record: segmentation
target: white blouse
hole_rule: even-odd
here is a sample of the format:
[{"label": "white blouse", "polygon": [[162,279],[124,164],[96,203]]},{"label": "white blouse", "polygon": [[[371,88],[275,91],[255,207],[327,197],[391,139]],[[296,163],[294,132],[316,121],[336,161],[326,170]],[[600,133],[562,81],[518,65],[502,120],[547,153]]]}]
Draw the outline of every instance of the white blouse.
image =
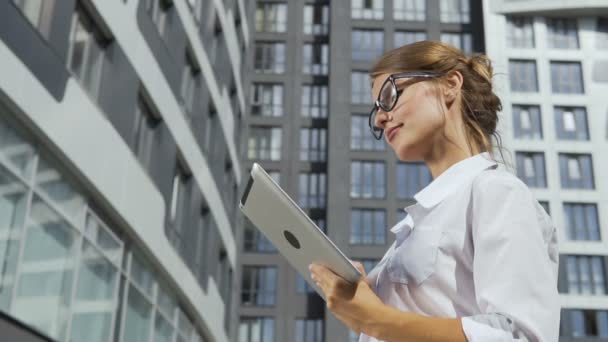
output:
[{"label": "white blouse", "polygon": [[[506,341],[536,341],[551,342],[558,341],[560,308],[557,286],[558,254],[556,231],[552,221],[527,187],[511,173],[499,169],[488,153],[482,153],[459,162],[452,166],[414,197],[418,202],[404,209],[409,215],[390,230],[396,235],[396,240],[379,263],[368,275],[374,285],[374,290],[383,302],[400,310],[427,316],[447,318],[462,318],[463,330],[469,342]],[[378,341],[362,333],[359,342]]]}]

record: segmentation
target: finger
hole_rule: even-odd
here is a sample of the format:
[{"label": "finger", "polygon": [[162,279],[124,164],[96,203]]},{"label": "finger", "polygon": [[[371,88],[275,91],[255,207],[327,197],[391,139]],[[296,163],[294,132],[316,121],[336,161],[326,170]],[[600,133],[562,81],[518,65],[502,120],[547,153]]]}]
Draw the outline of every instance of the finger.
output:
[{"label": "finger", "polygon": [[364,278],[367,275],[364,267],[360,262],[356,261],[351,261],[352,263],[359,271],[363,276]]},{"label": "finger", "polygon": [[337,275],[327,268],[322,265],[312,263],[309,267],[310,272],[311,270],[311,278],[314,274],[315,279],[322,284],[327,285],[335,284],[343,279]]}]

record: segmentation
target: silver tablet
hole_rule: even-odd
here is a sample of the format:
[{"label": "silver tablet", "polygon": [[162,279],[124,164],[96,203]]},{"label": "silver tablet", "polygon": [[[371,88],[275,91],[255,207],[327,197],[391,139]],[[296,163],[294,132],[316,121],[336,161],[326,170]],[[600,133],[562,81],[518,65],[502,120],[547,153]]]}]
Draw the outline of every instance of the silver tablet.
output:
[{"label": "silver tablet", "polygon": [[310,263],[317,263],[327,267],[340,276],[353,283],[359,280],[361,274],[358,270],[350,261],[314,223],[304,212],[274,181],[259,164],[254,163],[249,180],[239,205],[241,210],[249,219],[268,239],[288,261],[317,292],[323,297],[323,293],[310,278],[308,267]]}]

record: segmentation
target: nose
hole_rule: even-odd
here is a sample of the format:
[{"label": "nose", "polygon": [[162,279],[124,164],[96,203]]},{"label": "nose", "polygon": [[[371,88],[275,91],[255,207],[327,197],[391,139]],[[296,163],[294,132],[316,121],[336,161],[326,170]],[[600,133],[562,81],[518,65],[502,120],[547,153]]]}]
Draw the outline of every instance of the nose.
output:
[{"label": "nose", "polygon": [[386,124],[392,119],[391,115],[380,108],[378,108],[374,119],[374,125],[379,128],[385,129]]}]

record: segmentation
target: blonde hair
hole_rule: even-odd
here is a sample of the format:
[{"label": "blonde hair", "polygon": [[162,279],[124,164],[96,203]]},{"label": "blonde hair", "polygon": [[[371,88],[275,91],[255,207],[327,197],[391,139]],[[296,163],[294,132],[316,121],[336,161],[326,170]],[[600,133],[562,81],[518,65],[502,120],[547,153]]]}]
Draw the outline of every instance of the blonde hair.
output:
[{"label": "blonde hair", "polygon": [[502,153],[502,145],[501,138],[496,130],[498,121],[498,113],[502,108],[501,101],[493,91],[492,82],[493,74],[492,63],[486,55],[478,53],[468,56],[458,49],[449,45],[436,41],[420,41],[390,51],[383,55],[373,66],[370,75],[373,80],[381,74],[414,71],[427,71],[439,73],[444,75],[457,70],[463,77],[461,102],[462,115],[465,126],[468,142],[472,141],[480,151],[493,153],[492,137],[495,138],[497,146]]}]

